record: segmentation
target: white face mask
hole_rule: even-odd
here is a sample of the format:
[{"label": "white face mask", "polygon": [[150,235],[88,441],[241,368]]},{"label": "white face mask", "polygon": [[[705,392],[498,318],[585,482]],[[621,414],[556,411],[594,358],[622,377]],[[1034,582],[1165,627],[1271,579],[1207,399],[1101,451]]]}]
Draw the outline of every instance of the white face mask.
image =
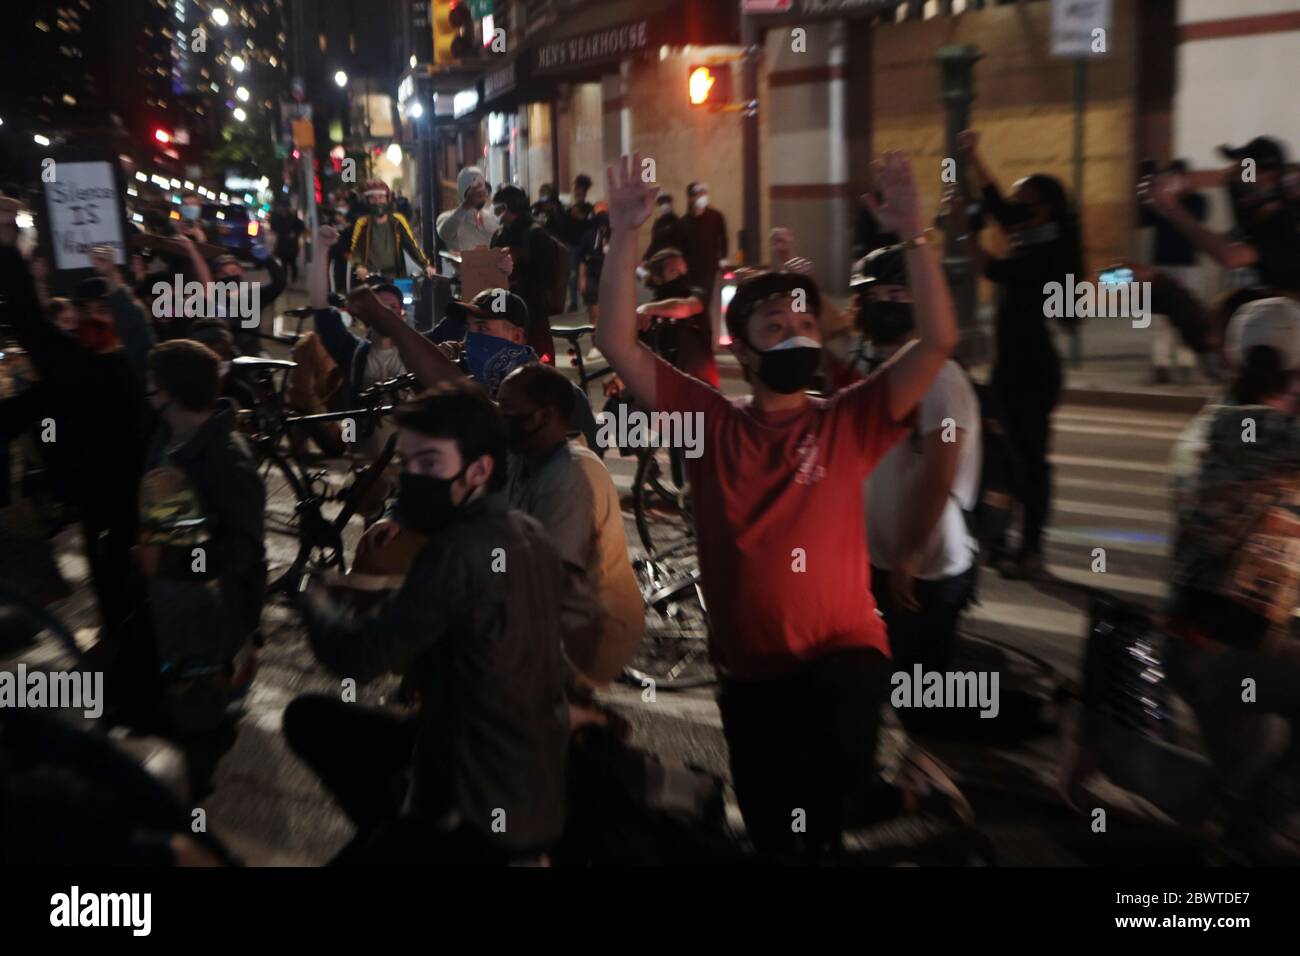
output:
[{"label": "white face mask", "polygon": [[696,197],[694,201],[696,208],[701,210],[707,207],[709,203],[708,193],[704,193]]}]

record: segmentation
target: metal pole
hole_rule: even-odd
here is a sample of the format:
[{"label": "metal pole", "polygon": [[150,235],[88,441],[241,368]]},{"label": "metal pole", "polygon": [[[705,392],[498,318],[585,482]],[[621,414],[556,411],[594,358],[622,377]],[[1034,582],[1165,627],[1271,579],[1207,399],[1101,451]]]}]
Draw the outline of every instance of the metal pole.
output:
[{"label": "metal pole", "polygon": [[[973,66],[982,57],[975,46],[947,46],[939,49],[936,59],[942,69],[942,84],[941,101],[946,112],[946,156],[957,158],[961,166],[958,175],[960,188],[969,195],[967,173],[956,144],[958,134],[970,125],[970,106],[975,96],[973,88]],[[971,263],[951,230],[947,230],[945,236],[944,265],[958,314],[958,323],[961,336],[959,354],[966,361],[981,361],[986,354],[986,343],[977,323],[977,286]]]},{"label": "metal pole", "polygon": [[[313,160],[314,150],[309,148],[301,151],[302,171],[304,182],[305,201],[304,208],[306,215],[306,232],[309,237],[314,237],[317,226],[317,219],[315,197]],[[313,243],[308,242],[305,260],[311,262],[313,251]]]},{"label": "metal pole", "polygon": [[436,167],[436,154],[433,125],[435,112],[430,83],[421,78],[417,85],[417,100],[422,106],[421,116],[415,120],[419,149],[419,165],[421,180],[420,196],[421,210],[421,241],[426,254],[432,255],[436,247],[435,236],[436,220],[439,214],[440,198],[440,183]]},{"label": "metal pole", "polygon": [[551,182],[556,199],[564,186],[560,179],[560,152],[558,118],[558,108],[556,100],[553,96],[549,104],[549,115],[551,139],[551,159],[552,167]]},{"label": "metal pole", "polygon": [[[1076,59],[1073,80],[1074,105],[1073,156],[1073,197],[1076,209],[1081,219],[1083,206],[1084,144],[1085,111],[1086,93],[1086,60],[1081,57]],[[1077,325],[1070,331],[1069,350],[1070,366],[1079,367],[1082,356],[1082,346],[1079,326]]]},{"label": "metal pole", "polygon": [[743,198],[742,251],[744,264],[750,265],[759,263],[762,259],[760,236],[761,226],[759,130],[758,107],[758,66],[761,53],[759,45],[762,33],[754,17],[744,13],[742,4],[741,21],[741,40],[743,49],[742,68],[742,187]]}]

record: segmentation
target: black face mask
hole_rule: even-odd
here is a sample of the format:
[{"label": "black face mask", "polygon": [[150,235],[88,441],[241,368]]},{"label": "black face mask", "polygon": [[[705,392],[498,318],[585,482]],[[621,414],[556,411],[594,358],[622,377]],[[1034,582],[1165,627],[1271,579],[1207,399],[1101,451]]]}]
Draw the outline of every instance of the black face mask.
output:
[{"label": "black face mask", "polygon": [[871,342],[878,345],[888,345],[897,342],[914,328],[913,303],[892,301],[876,301],[862,304],[862,328]]},{"label": "black face mask", "polygon": [[804,338],[788,339],[772,349],[759,352],[760,358],[757,376],[771,390],[780,394],[791,394],[808,388],[812,383],[820,364],[821,350],[819,345],[787,344],[793,342],[802,343],[812,341]]},{"label": "black face mask", "polygon": [[458,506],[453,503],[451,495],[451,485],[466,473],[467,467],[451,478],[440,478],[406,472],[400,473],[397,506],[404,524],[423,533],[435,532],[448,523]]},{"label": "black face mask", "polygon": [[389,205],[384,203],[377,203],[371,205],[372,214],[377,217],[381,217],[388,214],[389,210]]}]

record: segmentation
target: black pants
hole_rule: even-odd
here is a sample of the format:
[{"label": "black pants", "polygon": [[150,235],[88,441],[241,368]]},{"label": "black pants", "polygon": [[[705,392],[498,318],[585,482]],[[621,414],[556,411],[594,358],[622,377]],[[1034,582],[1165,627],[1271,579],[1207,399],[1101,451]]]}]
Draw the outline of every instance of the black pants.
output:
[{"label": "black pants", "polygon": [[1042,538],[1050,511],[1052,486],[1052,468],[1049,462],[1052,412],[1058,403],[1060,391],[1059,384],[1033,388],[1015,387],[998,381],[995,373],[995,387],[1009,441],[1015,450],[1021,470],[1017,483],[1017,496],[1022,505],[1024,514],[1020,549],[1023,554],[1041,554]]},{"label": "black pants", "polygon": [[520,855],[493,844],[489,837],[466,825],[450,831],[401,814],[416,737],[416,720],[321,695],[306,695],[296,698],[284,713],[283,728],[288,745],[320,778],[325,788],[333,795],[358,830],[353,840],[333,861],[334,865],[396,866],[467,865],[500,866]]},{"label": "black pants", "polygon": [[75,497],[80,514],[87,561],[105,635],[111,640],[117,640],[134,612],[138,610],[142,595],[135,581],[131,551],[137,534],[136,489],[128,489],[113,481],[112,486]]},{"label": "black pants", "polygon": [[891,573],[873,566],[871,584],[876,603],[887,624],[894,671],[910,671],[917,662],[927,671],[946,671],[950,669],[958,619],[974,594],[976,565],[965,572],[948,578],[913,581],[913,594],[919,606],[919,611],[910,611],[894,605],[890,589]]},{"label": "black pants", "polygon": [[[871,584],[877,606],[886,622],[893,659],[893,671],[911,673],[918,663],[925,672],[947,672],[952,669],[959,617],[974,595],[977,564],[965,572],[948,578],[913,581],[913,594],[919,606],[918,612],[895,607],[890,590],[891,573],[873,566]],[[955,715],[952,711],[942,709],[900,708],[896,712],[907,730],[919,732],[934,730],[952,721]]]},{"label": "black pants", "polygon": [[751,682],[724,681],[718,694],[737,800],[749,834],[758,851],[777,858],[809,861],[838,848],[845,826],[878,821],[897,814],[901,808],[900,795],[878,777],[876,758],[881,707],[888,688],[891,665],[885,656],[875,649],[853,649],[828,654],[779,679]]},{"label": "black pants", "polygon": [[411,763],[416,736],[415,720],[321,695],[303,695],[291,702],[283,717],[283,730],[290,748],[319,776],[324,787],[331,793],[358,829],[359,837],[398,817],[406,788],[406,773]]}]

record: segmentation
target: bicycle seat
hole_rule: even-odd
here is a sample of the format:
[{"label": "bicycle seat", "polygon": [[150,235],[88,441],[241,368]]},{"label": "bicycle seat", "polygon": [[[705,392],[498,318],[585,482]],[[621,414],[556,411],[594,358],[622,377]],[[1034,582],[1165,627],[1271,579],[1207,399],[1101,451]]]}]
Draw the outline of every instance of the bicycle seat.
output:
[{"label": "bicycle seat", "polygon": [[554,336],[563,338],[576,345],[577,341],[582,335],[587,334],[594,333],[594,326],[590,325],[582,325],[578,326],[552,326],[551,331]]},{"label": "bicycle seat", "polygon": [[297,366],[296,362],[285,360],[272,359],[253,356],[240,356],[233,359],[231,363],[233,370],[253,372],[267,370],[289,369]]}]

